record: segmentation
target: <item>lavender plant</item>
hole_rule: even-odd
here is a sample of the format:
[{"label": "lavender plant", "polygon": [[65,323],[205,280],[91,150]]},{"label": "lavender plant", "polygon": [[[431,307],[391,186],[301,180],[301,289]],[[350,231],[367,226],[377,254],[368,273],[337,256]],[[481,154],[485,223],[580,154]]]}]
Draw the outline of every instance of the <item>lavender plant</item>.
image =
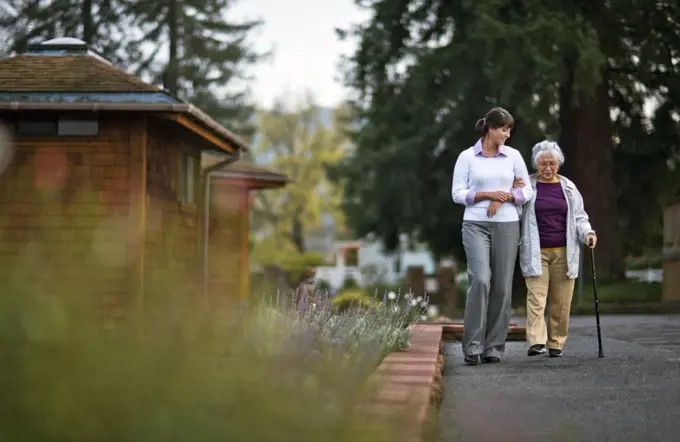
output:
[{"label": "lavender plant", "polygon": [[410,332],[407,326],[422,319],[428,304],[428,298],[417,298],[410,292],[403,296],[386,293],[381,297],[375,294],[373,298],[362,299],[350,298],[350,308],[339,309],[337,301],[343,298],[331,299],[330,293],[317,291],[312,299],[308,296],[298,296],[295,292],[288,295],[279,292],[276,297],[264,303],[259,310],[265,314],[264,322],[270,322],[270,315],[275,315],[280,322],[286,320],[289,328],[285,335],[297,342],[296,347],[304,348],[309,354],[340,354],[349,359],[357,357],[372,358],[376,365],[388,353],[405,349],[409,346]]}]

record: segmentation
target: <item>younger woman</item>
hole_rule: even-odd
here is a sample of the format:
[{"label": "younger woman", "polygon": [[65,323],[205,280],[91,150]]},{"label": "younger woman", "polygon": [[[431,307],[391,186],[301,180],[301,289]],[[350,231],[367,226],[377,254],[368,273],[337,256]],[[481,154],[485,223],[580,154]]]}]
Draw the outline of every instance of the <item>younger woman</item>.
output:
[{"label": "younger woman", "polygon": [[462,227],[462,238],[467,260],[467,269],[469,281],[464,316],[464,333],[462,343],[465,362],[474,366],[480,362],[497,363],[504,352],[511,312],[511,289],[520,236],[518,208],[532,198],[532,186],[512,189],[515,178],[528,183],[528,171],[521,155],[517,150],[505,145],[514,123],[513,116],[503,108],[494,108],[476,123],[476,130],[480,137],[476,144],[460,154],[456,162],[453,174],[452,193],[453,201],[466,206]]}]

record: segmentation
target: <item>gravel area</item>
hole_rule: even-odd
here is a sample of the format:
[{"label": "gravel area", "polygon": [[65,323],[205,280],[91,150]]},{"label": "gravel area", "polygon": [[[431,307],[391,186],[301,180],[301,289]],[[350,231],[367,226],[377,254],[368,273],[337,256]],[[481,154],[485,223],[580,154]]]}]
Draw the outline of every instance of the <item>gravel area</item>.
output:
[{"label": "gravel area", "polygon": [[565,441],[630,442],[678,441],[680,436],[680,316],[609,316],[601,318],[605,359],[597,358],[597,343],[594,317],[573,317],[564,358],[526,357],[526,343],[510,342],[501,364],[468,367],[463,364],[460,342],[446,343],[445,389],[440,418],[440,442]]}]

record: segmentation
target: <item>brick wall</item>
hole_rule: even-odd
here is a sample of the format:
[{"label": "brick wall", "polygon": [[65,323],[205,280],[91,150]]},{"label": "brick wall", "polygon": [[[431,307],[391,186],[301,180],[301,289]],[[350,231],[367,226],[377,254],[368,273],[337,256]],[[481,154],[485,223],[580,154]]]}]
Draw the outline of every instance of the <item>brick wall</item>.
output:
[{"label": "brick wall", "polygon": [[103,307],[108,315],[120,317],[127,288],[127,276],[129,248],[135,247],[137,238],[129,233],[129,144],[130,136],[129,117],[103,114],[100,120],[100,136],[90,138],[19,138],[15,140],[13,161],[0,175],[0,263],[4,283],[12,281],[22,288],[35,287],[43,291],[57,294],[78,292],[89,295],[97,307]]}]

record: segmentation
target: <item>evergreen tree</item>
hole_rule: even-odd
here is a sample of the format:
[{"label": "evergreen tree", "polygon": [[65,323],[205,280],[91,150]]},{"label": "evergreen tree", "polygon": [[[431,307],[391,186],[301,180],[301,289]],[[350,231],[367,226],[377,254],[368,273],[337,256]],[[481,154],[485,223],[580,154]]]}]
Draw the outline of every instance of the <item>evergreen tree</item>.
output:
[{"label": "evergreen tree", "polygon": [[124,0],[126,4],[126,14],[131,18],[134,29],[140,29],[141,33],[136,40],[138,46],[146,44],[153,48],[148,55],[141,60],[136,69],[138,74],[149,76],[153,82],[164,84],[169,93],[184,99],[199,107],[219,121],[246,138],[253,134],[253,128],[250,122],[253,109],[249,102],[247,92],[235,90],[234,83],[247,77],[245,68],[261,59],[262,55],[252,50],[247,41],[250,32],[260,25],[260,21],[246,21],[238,23],[227,20],[233,0],[162,0],[156,1],[134,0]]},{"label": "evergreen tree", "polygon": [[129,24],[122,12],[122,2],[117,0],[6,0],[0,13],[0,29],[7,37],[6,54],[24,52],[30,44],[39,43],[56,37],[76,37],[89,44],[91,49],[116,65],[124,68],[140,56],[139,48],[130,44],[125,35],[129,28]]},{"label": "evergreen tree", "polygon": [[[347,82],[358,94],[354,104],[364,123],[356,135],[357,151],[342,170],[346,183],[348,217],[361,235],[371,231],[380,235],[388,246],[393,247],[400,232],[412,234],[429,243],[437,255],[456,251],[460,258],[460,208],[453,205],[450,194],[451,172],[458,153],[475,142],[474,123],[491,106],[500,105],[514,113],[518,123],[509,144],[524,151],[543,137],[558,139],[567,156],[564,172],[574,180],[584,196],[586,207],[599,234],[598,266],[601,277],[620,278],[623,274],[623,251],[618,227],[629,215],[617,215],[617,204],[626,191],[617,185],[614,152],[635,150],[631,146],[639,140],[647,123],[641,113],[644,101],[662,93],[667,104],[677,92],[678,25],[680,16],[676,2],[645,2],[640,0],[553,2],[521,2],[514,0],[489,0],[473,2],[446,2],[442,0],[377,0],[356,2],[373,11],[372,19],[340,34],[357,36],[360,47],[346,64]],[[654,120],[678,110],[677,101],[658,111]],[[644,149],[643,155],[659,154],[659,147]],[[621,119],[612,121],[611,112],[616,111]],[[651,140],[646,138],[643,145],[651,147]],[[657,165],[652,170],[667,172]],[[369,210],[361,210],[358,200]],[[620,132],[628,138],[615,138]]]}]

